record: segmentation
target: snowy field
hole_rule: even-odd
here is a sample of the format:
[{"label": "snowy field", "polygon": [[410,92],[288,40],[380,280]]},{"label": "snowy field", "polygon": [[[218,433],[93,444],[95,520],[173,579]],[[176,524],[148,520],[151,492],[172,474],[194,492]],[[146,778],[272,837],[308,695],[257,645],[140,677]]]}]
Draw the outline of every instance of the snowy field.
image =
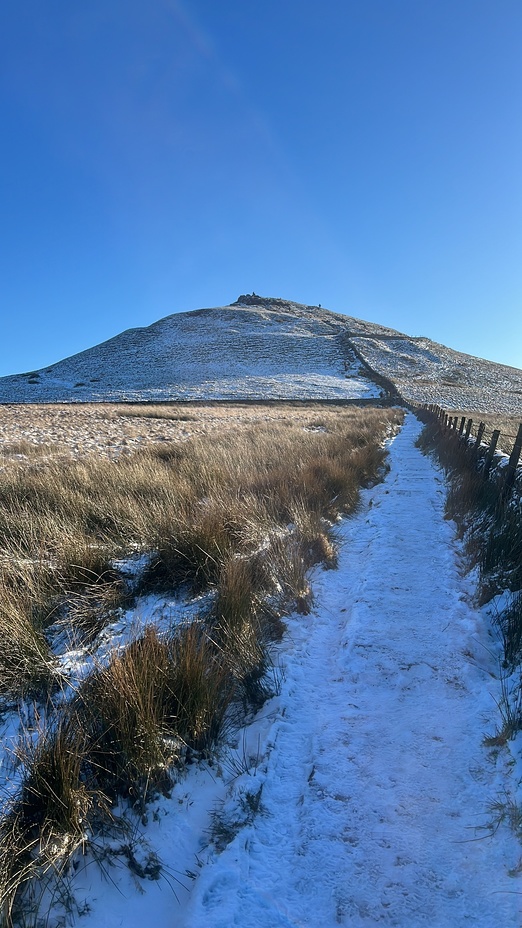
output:
[{"label": "snowy field", "polygon": [[438,470],[413,445],[421,426],[410,415],[401,433],[390,443],[390,472],[383,483],[364,492],[359,514],[339,525],[339,570],[317,570],[314,577],[315,605],[309,616],[293,615],[276,659],[277,693],[212,766],[190,766],[168,799],[163,797],[150,807],[146,821],[131,824],[136,847],[132,861],[118,843],[101,842],[98,852],[101,869],[88,858],[71,882],[84,928],[141,928],[147,926],[190,928],[328,928],[343,924],[352,928],[463,928],[519,928],[521,911],[521,846],[506,824],[495,822],[494,802],[518,796],[522,767],[507,748],[489,750],[482,745],[483,734],[495,727],[500,688],[498,673],[499,644],[489,630],[489,616],[473,606],[473,576],[465,576],[462,551],[452,524],[444,518],[444,486]]}]

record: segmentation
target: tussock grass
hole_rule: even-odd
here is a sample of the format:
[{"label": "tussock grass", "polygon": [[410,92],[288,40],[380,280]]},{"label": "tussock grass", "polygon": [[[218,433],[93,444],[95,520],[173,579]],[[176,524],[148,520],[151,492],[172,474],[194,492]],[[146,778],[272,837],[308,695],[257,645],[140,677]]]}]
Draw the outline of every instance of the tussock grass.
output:
[{"label": "tussock grass", "polygon": [[455,519],[467,541],[469,551],[473,559],[480,567],[483,592],[486,598],[507,588],[513,592],[522,588],[522,520],[519,497],[515,487],[511,495],[506,495],[502,475],[492,473],[489,479],[484,479],[473,458],[455,432],[444,430],[437,421],[430,421],[426,426],[420,440],[420,446],[427,451],[434,451],[450,478],[447,500],[447,516]]},{"label": "tussock grass", "polygon": [[489,747],[502,746],[515,737],[522,728],[522,679],[518,680],[514,687],[508,675],[501,671],[500,679],[501,689],[500,699],[497,701],[501,722],[493,736],[486,736],[483,743]]},{"label": "tussock grass", "polygon": [[[36,626],[40,636],[46,622],[51,622],[60,602],[67,604],[75,596],[84,596],[84,614],[88,612],[87,600],[95,601],[108,577],[117,586],[117,578],[111,574],[111,561],[131,550],[155,550],[144,584],[167,588],[188,582],[197,590],[218,583],[222,564],[236,554],[251,555],[281,526],[302,521],[304,511],[313,513],[318,528],[322,519],[334,520],[341,512],[348,512],[356,505],[359,485],[375,479],[384,460],[378,440],[397,417],[396,411],[383,409],[326,409],[321,412],[326,431],[310,431],[306,423],[317,421],[317,413],[306,418],[261,421],[254,425],[246,423],[239,433],[228,430],[209,438],[198,437],[186,444],[157,443],[114,461],[94,455],[66,464],[59,458],[22,466],[13,462],[4,468],[0,488],[0,549],[3,562],[35,564],[39,575],[45,572],[45,584],[39,583],[36,608],[27,609],[27,595],[22,589],[0,594],[0,634],[7,646],[15,624],[8,621],[9,614],[23,615],[26,631],[38,612]],[[326,560],[333,558],[324,530],[301,531],[309,549],[323,547]],[[9,689],[16,694],[16,675],[9,675]],[[72,608],[71,618],[80,611]]]},{"label": "tussock grass", "polygon": [[134,599],[133,593],[115,571],[110,571],[99,576],[84,575],[77,584],[71,586],[59,611],[59,617],[52,623],[56,629],[60,628],[67,633],[67,640],[76,645],[94,644],[98,635],[115,615],[125,606],[130,606]]},{"label": "tussock grass", "polygon": [[4,596],[0,608],[0,697],[4,697],[6,705],[15,695],[19,698],[40,697],[53,688],[55,681],[53,670],[53,662],[48,644],[43,635],[33,623],[27,609],[23,609],[23,601],[21,597],[15,598],[10,602],[8,597]]},{"label": "tussock grass", "polygon": [[[522,664],[522,511],[519,491],[515,485],[510,494],[506,494],[502,475],[491,473],[488,480],[477,469],[476,463],[453,431],[444,430],[437,419],[427,416],[427,424],[421,437],[421,446],[424,450],[436,453],[449,477],[449,488],[447,502],[447,515],[456,521],[467,548],[471,562],[479,568],[481,603],[487,602],[499,593],[508,592],[508,604],[498,615],[496,619],[504,650],[504,668],[512,672]],[[522,716],[519,703],[513,707],[505,689],[502,699],[502,714],[509,714],[509,725],[503,724],[503,738],[512,737],[522,728]]]},{"label": "tussock grass", "polygon": [[137,405],[127,405],[123,407],[117,407],[116,415],[127,417],[161,419],[174,420],[186,422],[193,422],[198,421],[198,416],[192,413],[188,412],[177,404],[172,405],[166,404],[139,404]]},{"label": "tussock grass", "polygon": [[23,732],[16,753],[18,765],[22,770],[21,788],[0,821],[0,895],[4,925],[10,926],[37,906],[48,885],[65,876],[72,857],[86,845],[95,819],[110,816],[105,796],[88,788],[84,774],[87,738],[76,718],[66,710],[42,724],[37,732]]},{"label": "tussock grass", "polygon": [[[511,598],[508,607],[498,616],[497,623],[502,639],[506,667],[514,668],[522,663],[522,590],[518,589]],[[522,729],[522,710],[519,714],[519,728]]]},{"label": "tussock grass", "polygon": [[107,666],[100,668],[83,684],[78,695],[78,713],[90,744],[89,755],[98,785],[114,799],[119,795],[130,797],[134,805],[141,808],[150,792],[169,784],[169,769],[185,755],[187,748],[197,752],[208,751],[219,736],[228,706],[234,694],[225,660],[214,644],[203,624],[196,622],[163,639],[150,625],[141,638],[133,642],[122,653],[113,655]]},{"label": "tussock grass", "polygon": [[267,595],[279,584],[272,565],[268,565],[265,550],[250,558],[233,556],[223,563],[217,585],[217,593],[213,613],[213,637],[226,662],[230,677],[234,682],[236,698],[240,698],[244,709],[259,708],[270,694],[270,687],[267,681],[267,674],[271,666],[270,645],[282,637],[283,627],[279,612],[268,604]]},{"label": "tussock grass", "polygon": [[15,456],[18,455],[27,457],[32,456],[44,455],[48,453],[44,445],[29,441],[25,439],[21,439],[2,444],[1,454],[7,456],[11,455]]},{"label": "tussock grass", "polygon": [[[80,851],[101,817],[110,815],[110,803],[124,796],[139,813],[153,792],[171,789],[174,771],[193,756],[207,755],[245,710],[257,709],[270,692],[271,645],[283,635],[285,611],[309,612],[312,596],[307,572],[313,564],[336,565],[334,520],[356,508],[360,486],[378,480],[384,466],[383,436],[403,418],[399,410],[327,407],[294,417],[286,406],[284,417],[259,419],[181,444],[161,441],[116,458],[95,455],[65,462],[62,458],[6,463],[0,488],[0,552],[3,581],[0,591],[0,699],[11,705],[30,697],[49,702],[50,729],[26,744],[23,783],[0,827],[0,845],[4,852],[0,888],[7,921],[43,873],[63,874],[72,855]],[[211,608],[194,623],[162,635],[152,626],[123,650],[114,652],[83,681],[68,708],[52,698],[57,678],[48,638],[56,625],[94,643],[103,624],[132,595],[184,586],[194,591],[212,590]],[[141,552],[151,553],[149,566],[133,591],[114,565],[117,559]]]},{"label": "tussock grass", "polygon": [[43,632],[43,626],[48,610],[52,608],[47,586],[47,573],[45,566],[39,574],[37,565],[20,559],[0,565],[0,703],[8,704],[10,700],[27,699],[49,693],[55,684],[54,663],[49,646]]}]

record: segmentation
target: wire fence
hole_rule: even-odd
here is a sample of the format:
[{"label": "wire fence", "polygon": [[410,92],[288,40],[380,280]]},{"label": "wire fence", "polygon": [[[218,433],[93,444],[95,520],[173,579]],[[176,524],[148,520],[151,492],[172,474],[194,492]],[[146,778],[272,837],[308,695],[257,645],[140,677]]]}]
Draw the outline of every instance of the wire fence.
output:
[{"label": "wire fence", "polygon": [[494,417],[486,414],[481,414],[470,412],[463,410],[443,410],[450,416],[457,416],[460,428],[460,422],[463,416],[466,422],[471,421],[470,436],[476,438],[481,424],[484,426],[482,437],[482,442],[489,443],[494,433],[498,430],[499,434],[497,448],[509,456],[518,437],[519,422],[517,419],[511,418]]},{"label": "wire fence", "polygon": [[505,484],[507,488],[514,484],[522,455],[522,422],[517,423],[516,419],[496,419],[487,415],[473,417],[461,412],[448,411],[435,404],[425,404],[423,409],[436,417],[445,429],[456,434],[462,441],[466,442],[471,452],[475,454],[479,466],[487,478],[494,462],[503,464]]}]

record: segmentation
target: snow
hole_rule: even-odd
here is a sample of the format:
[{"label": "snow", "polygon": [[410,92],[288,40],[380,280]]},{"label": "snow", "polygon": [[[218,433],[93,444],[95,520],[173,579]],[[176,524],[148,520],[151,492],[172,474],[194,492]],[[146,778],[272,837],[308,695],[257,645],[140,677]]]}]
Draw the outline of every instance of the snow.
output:
[{"label": "snow", "polygon": [[51,648],[57,659],[57,670],[63,677],[63,686],[65,695],[75,693],[80,683],[95,669],[106,665],[114,652],[121,652],[132,642],[143,636],[145,630],[148,625],[154,625],[162,635],[177,626],[186,625],[199,620],[203,614],[209,610],[212,594],[211,593],[184,599],[177,596],[151,595],[138,597],[136,603],[131,609],[121,610],[121,614],[97,635],[95,649],[81,641],[81,634],[75,630],[67,615],[60,622],[56,623],[47,630],[47,636],[50,640]]},{"label": "snow", "polygon": [[491,804],[501,796],[517,795],[519,773],[508,749],[489,750],[482,743],[484,732],[494,724],[500,692],[497,642],[492,636],[485,611],[473,606],[473,576],[464,574],[463,554],[452,523],[444,518],[445,483],[436,468],[414,445],[420,425],[409,415],[400,434],[390,444],[390,473],[382,484],[365,491],[359,513],[339,526],[339,569],[314,573],[315,607],[309,616],[293,615],[277,656],[279,690],[213,767],[192,766],[174,789],[171,799],[158,799],[149,810],[147,823],[134,823],[134,837],[144,859],[156,852],[166,865],[163,880],[141,880],[129,872],[115,846],[106,852],[103,872],[91,863],[79,869],[73,886],[79,904],[89,910],[79,924],[102,928],[175,925],[179,928],[328,928],[341,924],[356,928],[424,928],[517,926],[520,922],[522,896],[514,873],[520,861],[521,847],[506,824],[492,825]]},{"label": "snow", "polygon": [[478,358],[447,348],[426,338],[410,338],[396,334],[396,336],[380,336],[356,337],[351,340],[362,358],[375,370],[392,380],[402,397],[408,402],[419,404],[434,403],[450,409],[472,409],[516,416],[522,414],[522,372],[517,369]]},{"label": "snow", "polygon": [[271,312],[264,307],[221,307],[167,316],[147,328],[128,330],[104,343],[39,371],[0,379],[0,402],[90,402],[237,399],[363,399],[379,397],[381,392],[354,355],[348,363],[339,337],[340,330],[333,314],[317,311],[301,312],[297,304],[288,304],[294,311],[281,312],[276,305]]},{"label": "snow", "polygon": [[305,399],[360,400],[382,397],[377,374],[391,380],[407,403],[435,403],[452,408],[465,408],[516,415],[522,410],[522,371],[459,353],[425,338],[410,337],[383,326],[315,307],[278,299],[257,297],[244,303],[170,315],[145,328],[130,329],[101,344],[38,371],[0,378],[0,403],[71,403],[106,402]]}]

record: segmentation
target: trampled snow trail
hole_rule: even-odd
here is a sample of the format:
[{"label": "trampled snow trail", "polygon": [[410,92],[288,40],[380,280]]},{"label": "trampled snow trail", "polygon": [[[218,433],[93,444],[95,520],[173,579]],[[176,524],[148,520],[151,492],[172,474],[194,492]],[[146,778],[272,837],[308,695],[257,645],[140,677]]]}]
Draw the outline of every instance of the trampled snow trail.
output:
[{"label": "trampled snow trail", "polygon": [[321,571],[315,582],[317,606],[310,616],[291,621],[291,641],[278,717],[270,730],[271,750],[253,778],[262,786],[260,812],[223,851],[204,864],[187,905],[173,922],[184,928],[278,928],[346,925],[355,928],[382,926],[446,928],[506,928],[521,925],[521,885],[507,873],[519,861],[520,849],[507,829],[490,836],[478,827],[488,821],[487,808],[497,789],[494,766],[481,742],[489,718],[494,717],[495,659],[487,651],[482,617],[467,603],[452,524],[444,520],[444,489],[434,467],[413,445],[420,426],[411,415],[390,448],[391,470],[384,483],[366,492],[360,514],[344,523],[339,571]]}]

